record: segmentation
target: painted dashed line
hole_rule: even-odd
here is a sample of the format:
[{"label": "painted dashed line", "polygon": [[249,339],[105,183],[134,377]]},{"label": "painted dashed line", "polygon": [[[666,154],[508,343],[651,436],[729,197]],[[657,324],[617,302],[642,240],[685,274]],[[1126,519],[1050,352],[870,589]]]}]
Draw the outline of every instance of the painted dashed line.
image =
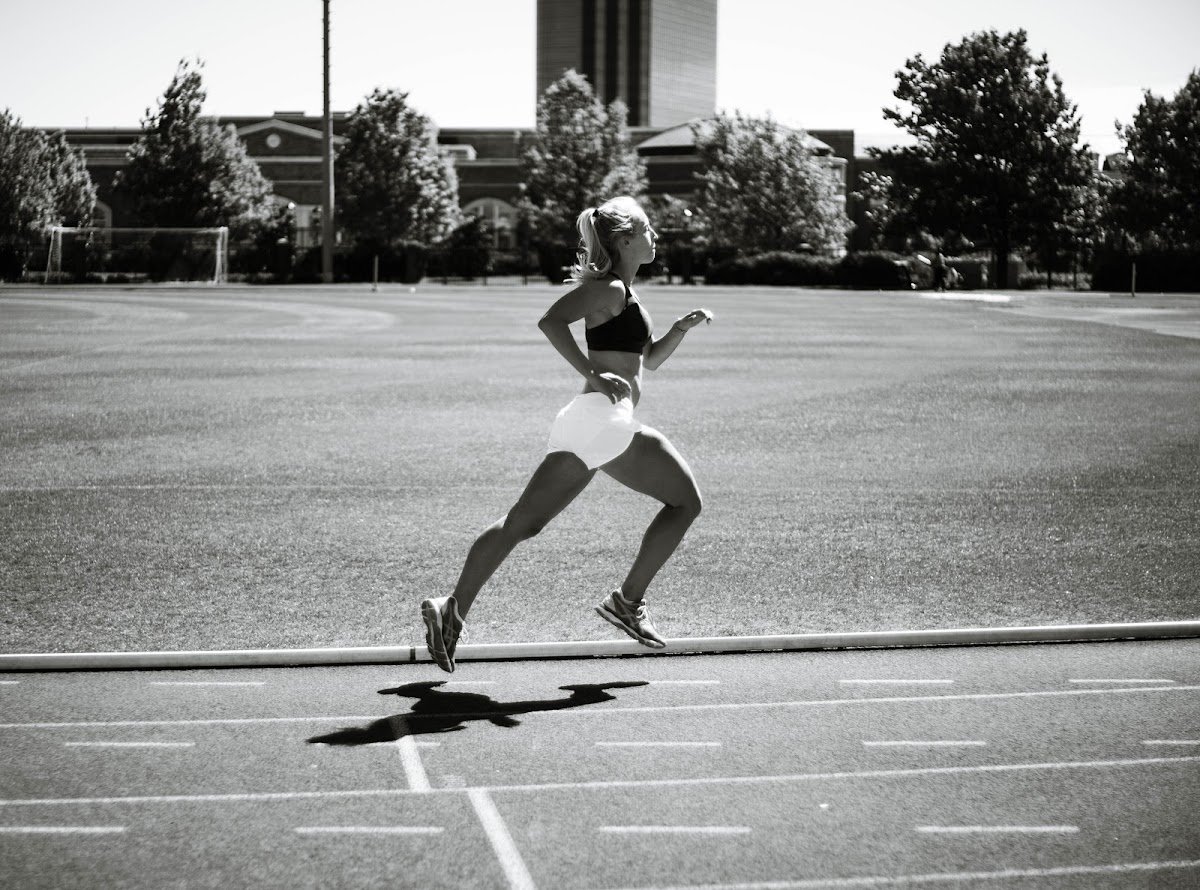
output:
[{"label": "painted dashed line", "polygon": [[1200,746],[1200,739],[1181,739],[1177,740],[1155,739],[1143,740],[1142,744],[1148,746]]},{"label": "painted dashed line", "polygon": [[595,746],[602,747],[647,748],[694,748],[703,747],[710,748],[723,746],[721,742],[703,741],[673,742],[669,741],[595,741]]},{"label": "painted dashed line", "polygon": [[838,682],[843,685],[952,685],[955,681],[951,679],[901,679],[897,678],[885,679],[864,679],[843,679]]},{"label": "painted dashed line", "polygon": [[294,829],[295,834],[306,835],[402,835],[415,836],[434,835],[443,833],[445,828],[436,826],[301,826]]},{"label": "painted dashed line", "polygon": [[265,685],[265,681],[150,681],[149,685],[155,686],[178,687],[260,687]]},{"label": "painted dashed line", "polygon": [[14,680],[0,680],[0,685],[7,686],[15,685],[19,685],[20,681]]},{"label": "painted dashed line", "polygon": [[985,747],[988,743],[983,740],[862,740],[863,747]]},{"label": "painted dashed line", "polygon": [[1064,825],[1041,825],[1027,826],[1005,825],[976,825],[972,826],[916,826],[915,830],[920,833],[927,834],[962,835],[989,834],[1077,834],[1079,830],[1078,826]]},{"label": "painted dashed line", "polygon": [[1114,684],[1137,684],[1168,685],[1177,682],[1169,679],[1156,679],[1112,678],[1070,678],[1067,682],[1077,684],[1099,683]]},{"label": "painted dashed line", "polygon": [[720,685],[721,681],[715,680],[650,680],[648,684],[653,686],[686,685]]},{"label": "painted dashed line", "polygon": [[0,826],[0,834],[33,835],[39,834],[56,835],[98,835],[123,833],[127,830],[125,826]]},{"label": "painted dashed line", "polygon": [[746,826],[600,826],[597,830],[602,833],[611,834],[677,835],[743,835],[751,833],[752,829]]},{"label": "painted dashed line", "polygon": [[74,748],[186,748],[194,747],[195,743],[190,741],[184,742],[127,741],[80,741],[76,742],[65,742],[63,747]]}]

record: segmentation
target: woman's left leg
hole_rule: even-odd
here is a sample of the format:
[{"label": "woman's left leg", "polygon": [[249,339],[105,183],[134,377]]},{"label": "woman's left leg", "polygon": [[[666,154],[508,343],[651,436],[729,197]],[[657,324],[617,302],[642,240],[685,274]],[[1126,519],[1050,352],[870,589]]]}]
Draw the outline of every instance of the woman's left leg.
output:
[{"label": "woman's left leg", "polygon": [[643,599],[645,591],[659,570],[671,556],[702,509],[701,496],[688,464],[664,435],[648,427],[635,435],[631,444],[620,456],[602,466],[601,470],[619,482],[636,491],[653,497],[665,504],[646,530],[638,554],[620,591],[624,599],[635,602]]}]

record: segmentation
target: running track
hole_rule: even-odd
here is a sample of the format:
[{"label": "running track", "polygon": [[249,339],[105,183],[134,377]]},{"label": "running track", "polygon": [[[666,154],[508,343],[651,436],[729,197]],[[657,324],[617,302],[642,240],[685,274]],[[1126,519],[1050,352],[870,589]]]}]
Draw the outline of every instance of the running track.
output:
[{"label": "running track", "polygon": [[292,887],[785,888],[949,886],[1079,888],[1200,887],[1200,642],[1172,641],[463,664],[452,677],[427,664],[333,668],[1,675],[0,883],[13,887]]}]

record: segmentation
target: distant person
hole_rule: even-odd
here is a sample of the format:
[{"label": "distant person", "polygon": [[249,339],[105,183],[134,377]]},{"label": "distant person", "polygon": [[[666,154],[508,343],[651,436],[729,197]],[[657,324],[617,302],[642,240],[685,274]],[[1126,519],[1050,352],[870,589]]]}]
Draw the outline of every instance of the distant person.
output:
[{"label": "distant person", "polygon": [[933,286],[936,291],[941,292],[946,289],[947,273],[947,262],[940,248],[936,253],[932,263],[933,279]]},{"label": "distant person", "polygon": [[[558,413],[549,433],[548,451],[512,509],[482,533],[470,549],[453,594],[424,600],[421,607],[429,653],[444,671],[453,672],[455,651],[465,618],[478,593],[518,543],[534,536],[580,494],[599,469],[633,490],[661,501],[664,506],[648,527],[627,578],[595,607],[599,615],[648,648],[666,647],[650,619],[644,599],[647,588],[701,511],[701,497],[689,466],[663,434],[636,421],[633,412],[641,396],[643,368],[656,369],[676,350],[689,329],[714,317],[706,309],[697,309],[676,320],[662,337],[653,339],[651,318],[631,285],[639,267],[654,260],[657,236],[642,208],[630,197],[618,197],[580,213],[576,224],[582,242],[570,278],[575,286],[551,306],[537,324],[551,344],[584,380],[583,391]],[[584,320],[587,355],[578,345],[568,325]]]}]

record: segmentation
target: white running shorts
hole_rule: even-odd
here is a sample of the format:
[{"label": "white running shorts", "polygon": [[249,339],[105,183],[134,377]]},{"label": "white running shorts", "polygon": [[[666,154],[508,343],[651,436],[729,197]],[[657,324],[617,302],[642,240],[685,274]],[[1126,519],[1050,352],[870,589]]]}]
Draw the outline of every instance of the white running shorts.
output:
[{"label": "white running shorts", "polygon": [[559,412],[551,427],[547,452],[565,451],[573,453],[583,461],[589,470],[597,468],[622,454],[630,444],[635,434],[644,429],[644,425],[633,418],[633,402],[628,397],[614,404],[601,392],[589,392],[578,396]]}]

